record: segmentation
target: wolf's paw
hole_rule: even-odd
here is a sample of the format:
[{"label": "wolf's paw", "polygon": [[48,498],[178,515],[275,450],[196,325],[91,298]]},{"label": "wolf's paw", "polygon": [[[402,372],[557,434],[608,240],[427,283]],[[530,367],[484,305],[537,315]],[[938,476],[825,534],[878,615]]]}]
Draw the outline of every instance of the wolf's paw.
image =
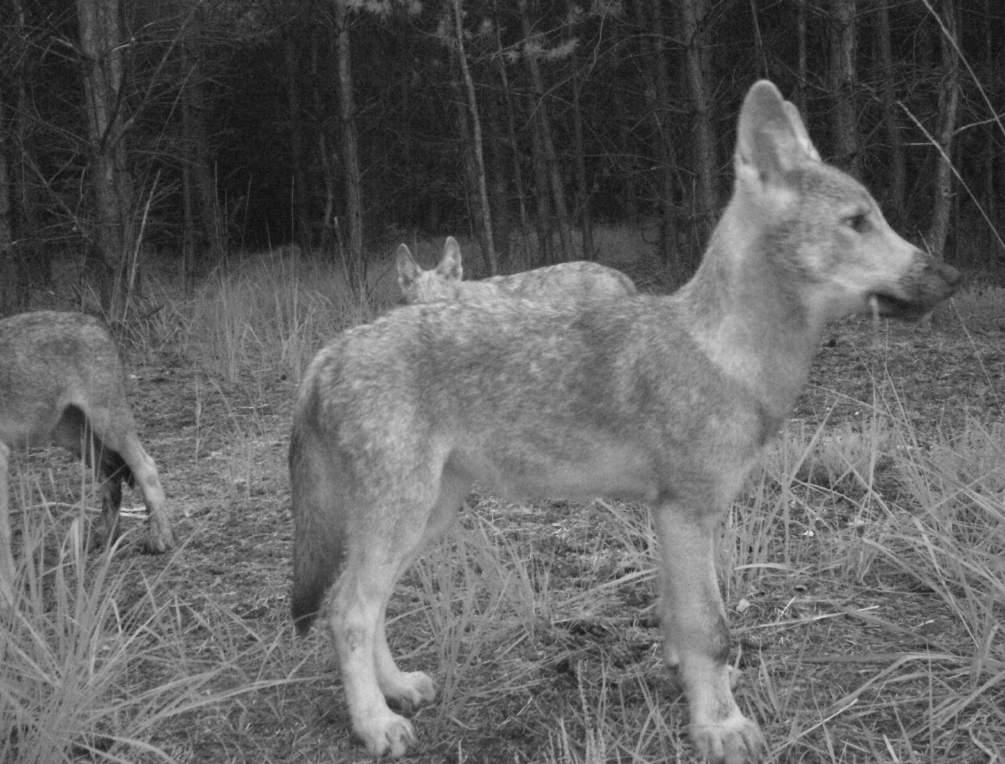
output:
[{"label": "wolf's paw", "polygon": [[406,719],[388,710],[386,714],[370,717],[363,723],[355,725],[354,734],[364,745],[371,756],[380,757],[399,758],[405,754],[408,748],[416,743],[417,739],[412,724]]},{"label": "wolf's paw", "polygon": [[166,552],[174,546],[174,539],[170,527],[165,525],[160,527],[151,524],[149,528],[147,539],[144,545],[144,551],[153,554],[160,554]]},{"label": "wolf's paw", "polygon": [[434,700],[436,695],[435,683],[425,672],[400,672],[387,687],[382,687],[385,697],[390,704],[403,713],[410,713],[415,709]]},{"label": "wolf's paw", "polygon": [[737,712],[732,716],[720,723],[710,724],[692,725],[691,736],[694,745],[706,761],[718,764],[751,764],[762,761],[766,746],[765,740],[757,724]]}]

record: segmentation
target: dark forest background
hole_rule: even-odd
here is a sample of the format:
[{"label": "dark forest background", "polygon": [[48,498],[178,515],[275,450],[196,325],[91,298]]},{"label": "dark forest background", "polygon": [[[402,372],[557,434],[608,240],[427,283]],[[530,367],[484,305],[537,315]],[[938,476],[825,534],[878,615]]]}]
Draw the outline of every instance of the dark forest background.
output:
[{"label": "dark forest background", "polygon": [[[1005,149],[1005,4],[999,0],[515,0],[264,0],[248,2],[217,0],[1,0],[0,10],[0,313],[18,309],[53,280],[54,261],[77,261],[110,317],[120,315],[142,282],[138,275],[151,256],[171,259],[190,285],[211,267],[245,252],[294,241],[303,252],[343,265],[354,283],[364,283],[367,263],[399,241],[461,233],[481,243],[469,256],[483,274],[571,259],[602,257],[592,235],[598,225],[645,223],[670,282],[690,274],[729,191],[736,112],[752,81],[768,76],[801,110],[824,157],[860,176],[875,193],[894,227],[980,278],[994,280],[1004,267]],[[517,237],[535,242],[531,262],[513,255]]]}]

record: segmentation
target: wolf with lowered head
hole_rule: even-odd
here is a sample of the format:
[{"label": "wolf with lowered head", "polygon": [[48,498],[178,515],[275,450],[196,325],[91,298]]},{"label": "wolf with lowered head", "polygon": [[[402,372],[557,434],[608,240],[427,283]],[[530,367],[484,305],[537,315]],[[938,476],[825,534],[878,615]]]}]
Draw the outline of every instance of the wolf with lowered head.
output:
[{"label": "wolf with lowered head", "polygon": [[113,542],[118,534],[122,482],[139,487],[148,512],[147,550],[161,554],[174,545],[170,515],[156,465],[142,445],[126,395],[124,370],[117,346],[105,326],[95,317],[73,312],[36,311],[0,319],[0,604],[10,605],[15,600],[13,585],[15,570],[11,549],[8,510],[8,463],[10,449],[57,444],[90,461],[100,482],[107,543]]}]

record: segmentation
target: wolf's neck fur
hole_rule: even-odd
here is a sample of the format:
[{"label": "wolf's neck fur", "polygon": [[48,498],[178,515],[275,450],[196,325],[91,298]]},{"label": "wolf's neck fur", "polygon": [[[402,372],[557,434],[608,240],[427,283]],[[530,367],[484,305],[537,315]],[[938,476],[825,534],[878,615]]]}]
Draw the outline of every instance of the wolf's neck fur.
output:
[{"label": "wolf's neck fur", "polygon": [[809,314],[795,290],[787,286],[794,274],[784,272],[777,252],[768,252],[764,227],[757,221],[757,217],[734,198],[717,225],[698,271],[677,295],[689,320],[691,335],[712,361],[727,374],[752,392],[774,416],[782,418],[788,415],[807,380],[811,363],[824,329],[823,320]]}]

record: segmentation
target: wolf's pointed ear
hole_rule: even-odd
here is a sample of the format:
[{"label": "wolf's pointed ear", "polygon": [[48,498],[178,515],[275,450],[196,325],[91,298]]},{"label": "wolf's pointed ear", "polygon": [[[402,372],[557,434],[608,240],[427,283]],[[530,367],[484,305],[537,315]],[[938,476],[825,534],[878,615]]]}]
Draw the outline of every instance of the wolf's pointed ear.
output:
[{"label": "wolf's pointed ear", "polygon": [[745,176],[752,172],[764,183],[777,182],[789,171],[808,161],[819,161],[819,155],[812,143],[796,107],[783,99],[779,91],[770,81],[762,80],[754,84],[748,92],[740,112],[735,160],[737,173]]},{"label": "wolf's pointed ear", "polygon": [[807,156],[815,161],[821,161],[819,153],[813,144],[799,112],[795,105],[789,101],[784,101],[783,106],[800,147]]},{"label": "wolf's pointed ear", "polygon": [[437,273],[441,276],[447,279],[460,281],[463,276],[462,260],[459,245],[454,237],[448,236],[445,241],[443,255],[441,260],[436,269]]},{"label": "wolf's pointed ear", "polygon": [[402,242],[396,251],[396,264],[399,286],[404,289],[416,279],[420,270],[419,267],[413,258],[408,247]]}]

